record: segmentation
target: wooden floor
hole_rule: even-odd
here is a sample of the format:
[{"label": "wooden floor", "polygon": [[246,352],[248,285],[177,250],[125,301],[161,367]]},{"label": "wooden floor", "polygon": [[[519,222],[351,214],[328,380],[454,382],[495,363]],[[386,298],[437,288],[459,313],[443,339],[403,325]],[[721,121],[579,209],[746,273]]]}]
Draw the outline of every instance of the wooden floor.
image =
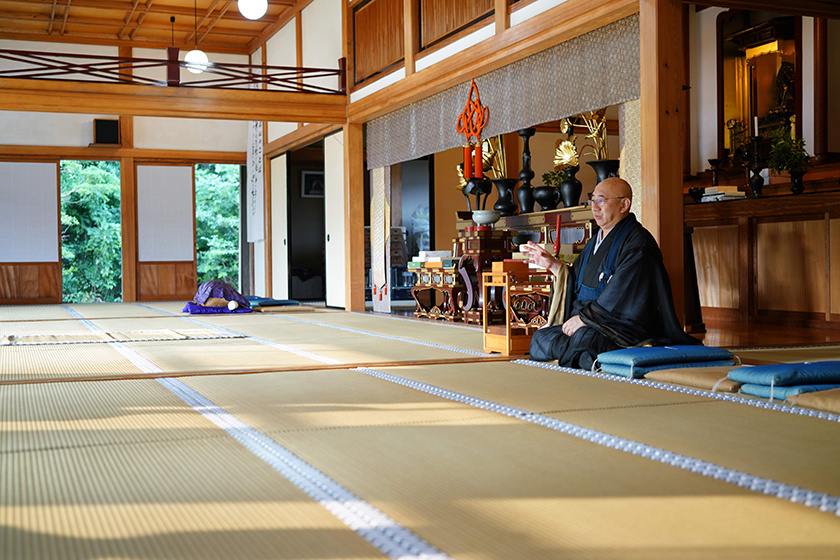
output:
[{"label": "wooden floor", "polygon": [[[745,324],[734,322],[708,320],[705,322],[707,333],[694,335],[707,346],[734,348],[778,347],[829,344],[840,344],[840,330],[828,329],[783,326],[762,324]],[[408,318],[413,318],[413,308],[405,307],[392,309],[392,315]],[[416,319],[422,321],[427,319]]]},{"label": "wooden floor", "polygon": [[745,324],[719,321],[721,322],[706,322],[706,334],[697,336],[708,346],[731,348],[777,347],[826,344],[831,343],[840,343],[840,330],[756,324]]}]

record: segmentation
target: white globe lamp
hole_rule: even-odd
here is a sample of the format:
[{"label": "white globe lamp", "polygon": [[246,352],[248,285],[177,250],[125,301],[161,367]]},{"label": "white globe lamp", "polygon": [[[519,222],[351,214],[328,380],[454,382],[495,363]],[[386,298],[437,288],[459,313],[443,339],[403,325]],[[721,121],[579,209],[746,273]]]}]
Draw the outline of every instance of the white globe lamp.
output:
[{"label": "white globe lamp", "polygon": [[194,74],[199,74],[206,70],[208,66],[209,60],[206,54],[200,50],[196,49],[188,52],[185,56],[186,67],[188,71]]},{"label": "white globe lamp", "polygon": [[238,7],[241,14],[246,18],[250,20],[255,20],[259,19],[266,14],[268,5],[267,0],[238,0]]}]

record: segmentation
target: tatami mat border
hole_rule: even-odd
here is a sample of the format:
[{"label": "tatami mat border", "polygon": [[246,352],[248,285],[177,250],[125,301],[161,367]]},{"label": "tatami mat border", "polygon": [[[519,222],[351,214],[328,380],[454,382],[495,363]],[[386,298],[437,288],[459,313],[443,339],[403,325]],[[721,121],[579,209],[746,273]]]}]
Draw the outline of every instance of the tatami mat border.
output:
[{"label": "tatami mat border", "polygon": [[643,379],[625,377],[611,374],[564,367],[553,364],[524,359],[519,359],[511,362],[532,367],[536,367],[613,381],[633,384],[696,396],[702,396],[715,399],[728,401],[771,410],[822,419],[840,423],[840,415],[809,409],[780,404],[756,398],[747,398],[729,393],[714,392]]},{"label": "tatami mat border", "polygon": [[738,486],[753,491],[828,512],[840,517],[840,497],[790,485],[721,466],[709,462],[610,434],[563,421],[552,417],[482,399],[436,386],[368,368],[356,368],[355,371],[443,398],[532,423],[587,441],[612,449],[628,453]]},{"label": "tatami mat border", "polygon": [[157,379],[161,384],[232,437],[319,503],[359,535],[385,554],[394,559],[422,558],[430,560],[452,560],[449,556],[443,553],[408,529],[400,525],[380,510],[357,496],[334,480],[269,437],[243,422],[196,391],[177,380],[169,378]]}]

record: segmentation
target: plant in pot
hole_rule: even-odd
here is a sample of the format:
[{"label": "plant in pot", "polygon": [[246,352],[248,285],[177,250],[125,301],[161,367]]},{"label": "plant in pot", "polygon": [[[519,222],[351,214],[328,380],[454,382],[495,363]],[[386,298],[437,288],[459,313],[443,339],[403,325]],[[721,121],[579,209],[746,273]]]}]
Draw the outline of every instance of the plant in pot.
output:
[{"label": "plant in pot", "polygon": [[609,154],[607,142],[606,107],[602,109],[579,115],[575,119],[575,126],[582,126],[577,123],[581,120],[588,133],[585,137],[589,141],[581,151],[581,156],[591,153],[596,159],[585,162],[595,170],[596,176],[596,184],[610,177],[618,177],[620,163],[619,159],[609,159]]},{"label": "plant in pot", "polygon": [[778,174],[789,172],[791,179],[791,190],[795,195],[804,193],[803,176],[812,165],[809,155],[805,148],[805,141],[801,138],[795,138],[789,127],[783,127],[774,132],[771,136],[770,150],[768,160],[768,167]]}]

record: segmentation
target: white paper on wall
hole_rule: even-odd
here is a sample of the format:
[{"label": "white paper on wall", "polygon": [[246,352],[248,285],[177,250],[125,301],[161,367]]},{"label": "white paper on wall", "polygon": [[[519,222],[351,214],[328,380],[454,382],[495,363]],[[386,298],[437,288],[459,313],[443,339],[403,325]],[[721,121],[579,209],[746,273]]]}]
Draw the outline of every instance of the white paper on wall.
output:
[{"label": "white paper on wall", "polygon": [[195,256],[194,243],[193,171],[192,166],[163,166],[137,165],[138,234],[138,258],[139,262],[184,261],[193,261]]},{"label": "white paper on wall", "polygon": [[264,239],[264,194],[263,145],[263,123],[259,121],[250,121],[249,126],[247,161],[247,242],[254,242]]},{"label": "white paper on wall", "polygon": [[58,172],[58,163],[0,162],[0,239],[4,239],[0,246],[0,262],[59,262],[59,241]]}]

